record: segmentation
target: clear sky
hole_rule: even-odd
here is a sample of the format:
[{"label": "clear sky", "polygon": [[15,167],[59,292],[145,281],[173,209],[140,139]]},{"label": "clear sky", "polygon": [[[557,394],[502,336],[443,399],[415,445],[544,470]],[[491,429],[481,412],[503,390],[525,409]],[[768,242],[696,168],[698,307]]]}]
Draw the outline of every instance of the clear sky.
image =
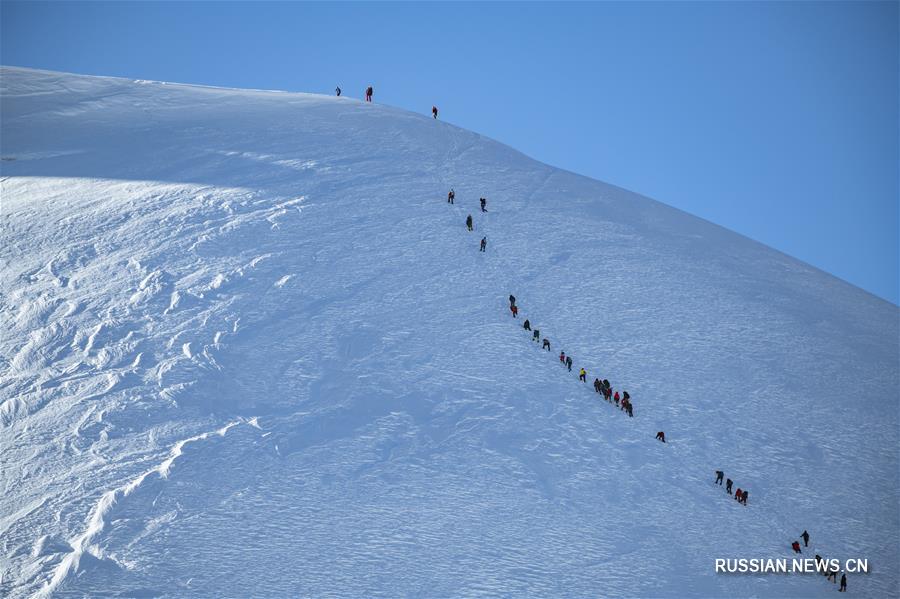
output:
[{"label": "clear sky", "polygon": [[898,253],[900,53],[898,2],[315,3],[203,2],[199,3],[0,2],[1,64],[81,73],[226,86],[331,93],[337,83],[350,95],[360,96],[366,85],[374,85],[376,101],[427,113],[435,103],[445,120],[502,141],[541,161],[633,190],[722,225],[810,263],[898,304]]}]

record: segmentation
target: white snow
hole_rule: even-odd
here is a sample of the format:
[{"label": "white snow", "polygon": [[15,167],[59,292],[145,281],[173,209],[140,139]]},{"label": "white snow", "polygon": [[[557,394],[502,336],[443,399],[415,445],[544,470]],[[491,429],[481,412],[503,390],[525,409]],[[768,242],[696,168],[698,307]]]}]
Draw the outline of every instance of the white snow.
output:
[{"label": "white snow", "polygon": [[[746,238],[627,191],[541,164],[484,137],[420,115],[354,99],[131,81],[3,67],[0,76],[2,126],[0,291],[0,596],[469,596],[824,596],[836,591],[821,575],[714,575],[714,558],[791,558],[790,543],[808,528],[812,556],[870,559],[871,574],[848,576],[852,595],[897,596],[900,544],[897,307]],[[633,396],[633,420],[592,392],[595,375]],[[717,468],[751,494],[742,507],[712,483]],[[551,340],[553,352],[541,351],[520,326],[526,317]],[[511,318],[505,301],[510,292],[518,297],[519,320]],[[555,359],[561,349],[576,360],[571,374]]]}]

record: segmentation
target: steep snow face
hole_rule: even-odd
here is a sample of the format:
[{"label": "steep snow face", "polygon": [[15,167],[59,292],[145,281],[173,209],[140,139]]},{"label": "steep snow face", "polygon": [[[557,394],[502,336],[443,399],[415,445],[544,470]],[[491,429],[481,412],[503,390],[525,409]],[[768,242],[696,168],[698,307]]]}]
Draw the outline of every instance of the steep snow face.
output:
[{"label": "steep snow face", "polygon": [[[5,68],[2,72],[2,246],[0,373],[0,596],[104,594],[134,596],[405,596],[491,595],[820,596],[835,590],[822,576],[714,575],[714,558],[784,558],[804,528],[812,535],[808,556],[869,559],[870,575],[849,575],[850,592],[876,597],[898,593],[898,308],[753,241],[621,189],[543,165],[497,143],[431,118],[344,97],[206,88]],[[634,419],[592,392],[597,375],[633,397]],[[745,508],[712,483],[717,468],[751,494]],[[550,340],[552,352],[543,351],[520,326],[525,317]],[[571,374],[557,360],[561,349],[575,358]],[[508,313],[508,294],[517,296],[518,320]]]}]

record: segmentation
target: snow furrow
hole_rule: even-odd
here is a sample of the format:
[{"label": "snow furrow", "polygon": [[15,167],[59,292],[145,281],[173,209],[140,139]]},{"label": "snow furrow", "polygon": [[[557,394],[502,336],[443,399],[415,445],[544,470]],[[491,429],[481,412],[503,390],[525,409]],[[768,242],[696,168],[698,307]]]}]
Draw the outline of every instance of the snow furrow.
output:
[{"label": "snow furrow", "polygon": [[[117,503],[131,494],[150,476],[156,475],[163,479],[168,478],[173,464],[183,453],[185,445],[204,440],[213,435],[223,436],[233,427],[239,425],[242,421],[233,421],[214,431],[202,433],[177,442],[170,449],[168,457],[155,467],[146,471],[122,486],[105,492],[96,504],[89,515],[86,528],[81,534],[68,541],[73,550],[68,553],[54,570],[51,577],[40,590],[37,596],[50,597],[73,571],[77,570],[82,556],[88,552],[99,551],[94,542],[107,524],[106,516]],[[102,554],[95,557],[102,558]]]}]

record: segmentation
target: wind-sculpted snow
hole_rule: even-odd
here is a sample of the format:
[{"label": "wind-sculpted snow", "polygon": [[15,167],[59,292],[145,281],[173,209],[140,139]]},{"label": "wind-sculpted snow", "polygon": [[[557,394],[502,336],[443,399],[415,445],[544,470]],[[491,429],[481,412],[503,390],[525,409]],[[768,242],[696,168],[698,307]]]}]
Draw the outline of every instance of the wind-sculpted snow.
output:
[{"label": "wind-sculpted snow", "polygon": [[[51,579],[41,590],[40,595],[49,595],[59,587],[73,569],[77,568],[86,554],[95,557],[90,551],[93,541],[105,528],[109,514],[119,500],[127,497],[137,490],[149,477],[155,475],[163,479],[167,478],[175,460],[183,454],[183,449],[186,444],[207,439],[211,433],[203,433],[178,442],[172,448],[168,457],[160,464],[119,488],[105,492],[91,511],[86,529],[71,542],[71,549],[63,547],[64,557],[56,568]],[[231,422],[215,433],[223,437],[238,422]]]},{"label": "wind-sculpted snow", "polygon": [[[540,164],[502,145],[431,118],[348,98],[186,86],[6,68],[2,69],[2,226],[0,302],[0,595],[7,596],[555,596],[821,596],[836,588],[820,576],[715,575],[714,557],[790,557],[790,542],[809,529],[813,555],[868,558],[872,573],[849,577],[851,593],[876,597],[898,594],[898,308],[766,247],[640,196]],[[634,419],[595,395],[590,383],[596,375],[631,393]],[[751,492],[745,508],[712,484],[716,468]],[[525,317],[552,342],[550,354],[520,326]],[[576,361],[571,374],[555,358],[562,349]],[[510,318],[505,299],[517,295],[520,318]]]}]

